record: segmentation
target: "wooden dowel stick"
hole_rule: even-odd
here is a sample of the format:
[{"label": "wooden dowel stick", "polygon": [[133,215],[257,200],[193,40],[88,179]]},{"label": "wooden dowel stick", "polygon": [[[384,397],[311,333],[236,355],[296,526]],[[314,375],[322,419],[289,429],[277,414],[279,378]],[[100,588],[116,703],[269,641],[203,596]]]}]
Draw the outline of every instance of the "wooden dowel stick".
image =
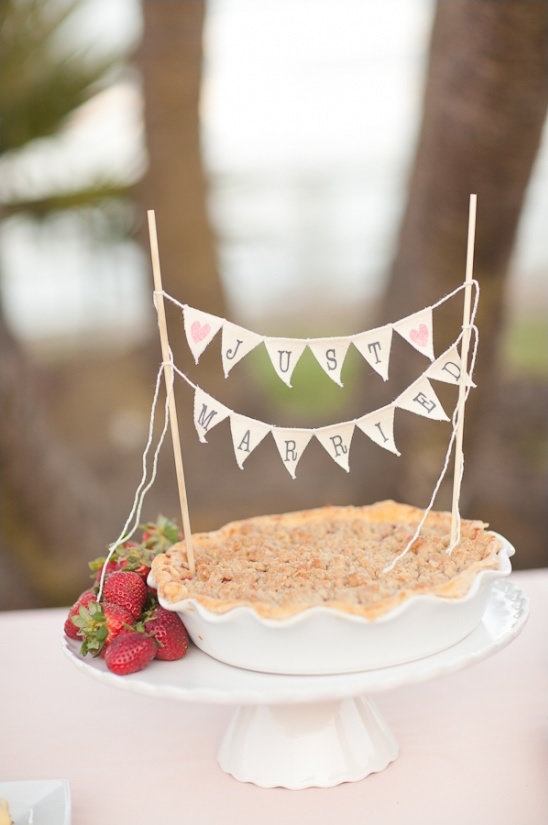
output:
[{"label": "wooden dowel stick", "polygon": [[166,386],[168,397],[170,424],[174,455],[179,498],[188,564],[191,575],[195,574],[195,566],[188,505],[184,474],[181,446],[175,400],[173,392],[173,369],[170,362],[170,352],[163,294],[155,215],[154,209],[147,211],[152,266],[155,290],[157,299],[156,303]]},{"label": "wooden dowel stick", "polygon": [[477,195],[471,193],[470,197],[465,281],[463,319],[462,325],[463,331],[461,347],[461,369],[457,407],[456,434],[452,502],[450,547],[456,540],[463,463],[463,441],[464,417],[467,387],[469,341],[470,343],[470,318],[474,253],[477,201]]}]

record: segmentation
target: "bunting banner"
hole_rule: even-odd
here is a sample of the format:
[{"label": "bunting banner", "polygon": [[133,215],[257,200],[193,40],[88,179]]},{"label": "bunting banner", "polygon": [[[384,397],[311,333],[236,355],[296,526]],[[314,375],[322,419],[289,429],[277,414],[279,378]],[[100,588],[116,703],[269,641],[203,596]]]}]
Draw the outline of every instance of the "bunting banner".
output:
[{"label": "bunting banner", "polygon": [[[194,389],[194,423],[200,442],[206,443],[209,432],[225,419],[229,419],[235,458],[241,470],[249,456],[270,433],[273,438],[282,461],[292,478],[296,477],[297,466],[305,450],[312,438],[316,438],[335,463],[348,473],[351,444],[356,427],[377,445],[399,456],[400,452],[395,442],[394,433],[395,410],[399,409],[437,421],[450,421],[432,385],[431,380],[458,384],[462,367],[456,344],[453,344],[391,403],[352,420],[340,422],[317,428],[299,428],[281,427],[251,418],[231,410],[191,381],[183,372],[173,365],[175,372]],[[282,369],[287,365],[287,381],[291,374],[291,366],[296,360],[297,346],[281,359]],[[465,378],[467,387],[474,387],[469,374]],[[269,343],[274,344],[279,339],[269,339]]]},{"label": "bunting banner", "polygon": [[[180,376],[194,391],[193,420],[200,442],[205,443],[211,430],[228,418],[236,462],[242,470],[250,454],[270,435],[290,476],[295,479],[298,465],[311,440],[315,438],[334,462],[346,472],[350,470],[350,453],[355,431],[359,430],[377,446],[399,456],[394,434],[395,412],[399,410],[433,420],[450,422],[451,433],[442,466],[429,503],[408,543],[383,571],[388,573],[409,552],[420,532],[447,472],[454,449],[454,486],[450,542],[445,552],[450,553],[460,540],[460,515],[458,503],[463,467],[462,438],[465,402],[474,384],[472,379],[478,348],[479,332],[475,322],[480,290],[478,281],[472,278],[473,251],[477,195],[470,195],[466,280],[435,303],[398,320],[376,328],[345,336],[313,338],[266,337],[214,315],[178,302],[162,289],[153,209],[148,211],[152,261],[155,289],[153,297],[157,311],[163,359],[158,370],[150,415],[148,439],[143,454],[143,472],[129,516],[117,540],[109,546],[107,561],[119,545],[130,537],[138,527],[144,497],[156,477],[158,456],[169,426],[170,416],[175,415],[172,392],[174,375]],[[165,297],[181,310],[187,343],[196,363],[221,330],[222,368],[227,379],[234,366],[260,345],[264,345],[276,374],[290,387],[295,368],[307,346],[326,374],[338,385],[343,386],[341,376],[347,354],[352,344],[372,369],[386,382],[389,377],[390,354],[394,332],[430,362],[421,374],[390,403],[350,420],[315,428],[293,428],[266,423],[231,410],[197,385],[175,365],[169,345],[163,301]],[[441,355],[436,356],[434,346],[434,309],[465,289],[460,334]],[[186,493],[180,479],[182,468],[181,448],[176,439],[176,428],[172,427],[179,493],[190,569],[193,565]],[[154,450],[150,480],[147,457],[151,447],[162,373],[166,384],[163,426]],[[431,381],[452,384],[458,389],[458,398],[449,419]],[[103,595],[104,571],[99,586],[99,598]]]},{"label": "bunting banner", "polygon": [[433,310],[463,288],[462,284],[453,291],[431,306],[422,309],[404,318],[377,328],[345,336],[314,338],[269,337],[261,335],[220,317],[180,303],[164,292],[163,296],[179,307],[182,312],[185,333],[189,347],[196,363],[215,337],[221,330],[221,354],[224,374],[227,379],[233,367],[260,344],[265,346],[274,370],[280,379],[290,388],[293,373],[304,350],[308,347],[321,367],[331,380],[343,387],[341,373],[348,350],[353,345],[373,370],[381,376],[384,381],[388,380],[392,339],[394,331],[413,348],[437,366],[429,376],[452,383],[458,383],[458,379],[453,379],[452,375],[461,369],[457,352],[452,353],[453,366],[444,367],[435,361]]}]

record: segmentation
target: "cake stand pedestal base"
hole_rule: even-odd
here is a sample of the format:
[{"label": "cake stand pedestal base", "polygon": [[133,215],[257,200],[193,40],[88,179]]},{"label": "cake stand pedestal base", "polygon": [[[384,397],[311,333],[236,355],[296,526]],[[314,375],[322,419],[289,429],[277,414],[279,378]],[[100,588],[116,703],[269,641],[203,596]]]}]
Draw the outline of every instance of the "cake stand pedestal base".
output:
[{"label": "cake stand pedestal base", "polygon": [[217,756],[220,767],[239,781],[251,782],[263,788],[278,787],[297,789],[312,787],[330,787],[344,782],[361,780],[369,774],[385,769],[398,756],[398,745],[386,723],[374,705],[363,697],[316,703],[242,706],[237,709],[224,736]]},{"label": "cake stand pedestal base", "polygon": [[146,669],[127,676],[119,676],[109,671],[102,657],[90,658],[81,656],[78,643],[65,637],[63,641],[65,652],[75,665],[89,675],[107,685],[152,697],[188,702],[228,704],[238,708],[226,732],[218,753],[219,766],[234,778],[266,788],[279,786],[291,789],[334,786],[343,782],[357,781],[374,772],[383,771],[398,755],[398,746],[386,724],[373,705],[363,696],[418,683],[443,675],[448,675],[482,660],[505,647],[523,628],[529,612],[527,597],[509,580],[494,584],[482,621],[468,636],[458,643],[429,657],[382,669],[345,674],[289,676],[250,671],[224,664],[193,646],[182,660],[171,662],[154,661]]}]

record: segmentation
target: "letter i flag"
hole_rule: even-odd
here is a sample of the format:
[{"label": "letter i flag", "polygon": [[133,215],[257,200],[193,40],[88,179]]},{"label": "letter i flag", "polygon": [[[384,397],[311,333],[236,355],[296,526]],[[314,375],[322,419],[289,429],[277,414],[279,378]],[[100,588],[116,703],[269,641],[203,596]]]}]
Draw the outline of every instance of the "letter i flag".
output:
[{"label": "letter i flag", "polygon": [[391,405],[384,407],[363,416],[356,421],[356,425],[375,443],[399,456],[401,453],[397,448],[394,439],[393,431],[395,407]]}]

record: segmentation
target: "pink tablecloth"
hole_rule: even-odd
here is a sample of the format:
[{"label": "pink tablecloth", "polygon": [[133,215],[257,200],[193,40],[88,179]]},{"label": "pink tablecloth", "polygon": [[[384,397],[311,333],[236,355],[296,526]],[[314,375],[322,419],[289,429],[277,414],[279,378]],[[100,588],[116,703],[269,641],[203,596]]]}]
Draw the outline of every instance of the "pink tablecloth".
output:
[{"label": "pink tablecloth", "polygon": [[531,616],[521,635],[502,651],[475,666],[429,682],[377,695],[374,700],[400,742],[400,757],[382,773],[329,789],[266,790],[234,780],[217,767],[216,751],[233,709],[214,705],[193,705],[131,694],[98,682],[71,665],[60,648],[64,610],[49,610],[0,613],[0,780],[65,778],[70,781],[74,825],[125,825],[190,823],[194,825],[333,825],[338,822],[347,825],[459,825],[476,822],[485,825],[546,825],[548,819],[548,649],[548,570],[512,574],[531,601]]}]

